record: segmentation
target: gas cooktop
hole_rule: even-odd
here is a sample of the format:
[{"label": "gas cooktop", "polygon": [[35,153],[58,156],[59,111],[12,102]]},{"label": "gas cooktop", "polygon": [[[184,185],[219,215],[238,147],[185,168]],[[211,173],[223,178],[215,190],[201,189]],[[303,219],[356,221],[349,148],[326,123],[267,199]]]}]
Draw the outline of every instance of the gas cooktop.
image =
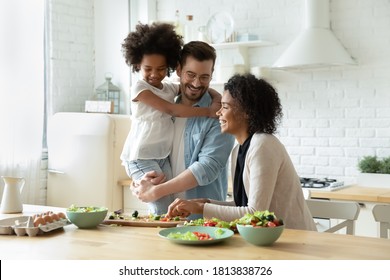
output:
[{"label": "gas cooktop", "polygon": [[337,179],[323,178],[314,178],[300,177],[301,186],[304,188],[321,189],[329,189],[334,190],[338,189],[343,188],[345,187],[344,182],[340,181],[335,180]]}]

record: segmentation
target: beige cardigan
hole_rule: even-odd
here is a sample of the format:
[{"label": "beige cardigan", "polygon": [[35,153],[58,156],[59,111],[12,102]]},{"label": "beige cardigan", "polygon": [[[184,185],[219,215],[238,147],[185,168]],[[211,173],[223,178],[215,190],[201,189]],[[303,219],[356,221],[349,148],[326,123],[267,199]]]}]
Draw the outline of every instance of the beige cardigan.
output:
[{"label": "beige cardigan", "polygon": [[[303,195],[299,179],[292,162],[284,146],[274,135],[266,134],[254,134],[251,140],[250,146],[246,155],[243,176],[243,182],[248,198],[248,206],[244,207],[236,207],[234,202],[224,202],[212,200],[205,205],[203,214],[205,218],[210,218],[215,217],[227,221],[232,221],[243,216],[247,213],[252,213],[257,210],[268,210],[274,212],[276,216],[283,219],[287,229],[297,229],[312,230],[316,231],[316,227]],[[239,145],[236,145],[231,154],[231,173],[234,179],[235,168]]]}]

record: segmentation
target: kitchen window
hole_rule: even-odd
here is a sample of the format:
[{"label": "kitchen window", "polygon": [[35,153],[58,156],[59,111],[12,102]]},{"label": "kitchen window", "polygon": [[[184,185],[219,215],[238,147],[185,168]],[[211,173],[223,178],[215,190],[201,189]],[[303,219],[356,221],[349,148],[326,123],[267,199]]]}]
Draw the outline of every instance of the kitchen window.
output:
[{"label": "kitchen window", "polygon": [[[42,141],[44,121],[44,11],[45,1],[16,0],[14,1],[0,1],[0,35],[2,39],[0,46],[0,73],[1,85],[0,98],[1,102],[0,117],[0,175],[23,177],[27,180],[22,194],[23,203],[39,203],[42,196],[40,185],[41,173]],[[1,181],[0,186],[1,196],[3,183]]]}]

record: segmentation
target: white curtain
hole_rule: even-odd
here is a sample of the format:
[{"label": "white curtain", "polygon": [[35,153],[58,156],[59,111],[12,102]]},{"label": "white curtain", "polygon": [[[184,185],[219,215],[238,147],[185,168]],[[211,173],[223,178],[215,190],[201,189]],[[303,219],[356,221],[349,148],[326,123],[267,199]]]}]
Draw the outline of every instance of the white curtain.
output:
[{"label": "white curtain", "polygon": [[[22,194],[23,203],[36,204],[44,204],[44,190],[41,186],[41,165],[44,116],[44,0],[0,0],[0,126],[0,176],[11,176],[24,177],[26,181]],[[4,183],[0,178],[0,196],[2,196]]]}]

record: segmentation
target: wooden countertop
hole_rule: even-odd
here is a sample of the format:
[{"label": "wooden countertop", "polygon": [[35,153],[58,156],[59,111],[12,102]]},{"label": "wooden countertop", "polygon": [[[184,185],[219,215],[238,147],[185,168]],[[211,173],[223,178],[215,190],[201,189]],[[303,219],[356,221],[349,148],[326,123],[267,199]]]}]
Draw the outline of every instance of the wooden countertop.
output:
[{"label": "wooden countertop", "polygon": [[311,198],[322,198],[340,200],[344,200],[362,202],[389,203],[390,203],[390,189],[386,188],[364,187],[356,185],[351,185],[351,186],[339,190],[331,191],[311,190]]},{"label": "wooden countertop", "polygon": [[118,183],[118,185],[123,186],[130,186],[132,182],[132,180],[130,179],[122,179],[124,180],[119,180]]},{"label": "wooden countertop", "polygon": [[[210,246],[187,246],[173,243],[158,236],[159,228],[131,227],[117,227],[101,225],[95,229],[82,230],[70,225],[60,230],[35,237],[8,235],[0,235],[0,259],[72,259],[77,260],[86,259],[90,260],[131,259],[144,260],[159,259],[174,260],[178,259],[189,260],[202,260],[211,259],[216,260],[265,259],[269,260],[308,259],[318,259],[322,260],[337,259],[386,259],[390,259],[390,242],[386,239],[341,235],[341,234],[312,232],[286,229],[280,238],[273,246],[265,247],[259,247],[248,243],[238,234],[223,242]],[[44,212],[49,210],[60,211],[61,208],[25,205],[23,215],[29,215]],[[0,219],[17,215],[0,214]]]}]

